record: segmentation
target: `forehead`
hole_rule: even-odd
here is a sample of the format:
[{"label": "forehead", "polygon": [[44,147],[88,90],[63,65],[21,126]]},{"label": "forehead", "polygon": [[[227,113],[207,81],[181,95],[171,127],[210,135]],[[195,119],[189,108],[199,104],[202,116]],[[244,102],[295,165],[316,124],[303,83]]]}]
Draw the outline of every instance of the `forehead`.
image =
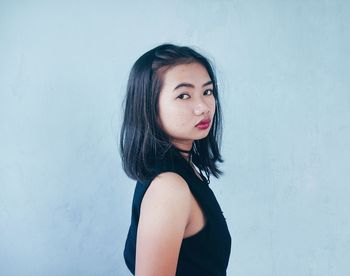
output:
[{"label": "forehead", "polygon": [[210,80],[210,77],[206,69],[202,64],[196,62],[194,63],[184,64],[180,64],[170,68],[166,71],[165,72],[163,76],[163,84],[165,85],[176,84],[174,83],[184,82],[195,83],[200,82],[200,85]]}]

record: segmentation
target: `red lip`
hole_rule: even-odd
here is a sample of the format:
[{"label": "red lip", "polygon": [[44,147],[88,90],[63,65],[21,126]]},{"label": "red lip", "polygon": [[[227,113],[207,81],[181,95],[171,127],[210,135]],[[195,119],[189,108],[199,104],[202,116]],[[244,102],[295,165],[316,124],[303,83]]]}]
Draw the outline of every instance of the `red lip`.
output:
[{"label": "red lip", "polygon": [[209,125],[211,121],[210,119],[204,119],[200,121],[196,126],[197,127],[198,126],[202,126]]}]

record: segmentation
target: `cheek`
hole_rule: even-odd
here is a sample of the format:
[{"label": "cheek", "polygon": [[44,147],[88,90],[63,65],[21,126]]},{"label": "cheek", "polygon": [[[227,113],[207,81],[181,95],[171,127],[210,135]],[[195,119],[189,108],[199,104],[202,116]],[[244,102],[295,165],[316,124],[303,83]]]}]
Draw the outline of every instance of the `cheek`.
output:
[{"label": "cheek", "polygon": [[172,106],[171,102],[164,100],[164,99],[159,101],[158,115],[159,113],[159,121],[163,127],[167,127],[170,125],[174,124],[175,118],[177,118],[179,116],[176,114],[177,110]]},{"label": "cheek", "polygon": [[188,120],[185,110],[182,110],[178,108],[171,106],[167,106],[169,107],[165,109],[163,115],[165,121],[166,119],[167,123],[171,123],[173,125],[181,126],[185,124],[186,120]]},{"label": "cheek", "polygon": [[216,105],[216,100],[213,98],[211,98],[208,103],[207,103],[212,113],[215,111]]},{"label": "cheek", "polygon": [[180,107],[173,104],[175,103],[169,104],[164,103],[164,105],[159,109],[159,113],[161,124],[164,128],[169,129],[175,129],[180,130],[187,125],[190,119],[190,111],[183,107],[179,108]]},{"label": "cheek", "polygon": [[216,106],[216,101],[214,100],[212,108],[212,111],[215,112]]}]

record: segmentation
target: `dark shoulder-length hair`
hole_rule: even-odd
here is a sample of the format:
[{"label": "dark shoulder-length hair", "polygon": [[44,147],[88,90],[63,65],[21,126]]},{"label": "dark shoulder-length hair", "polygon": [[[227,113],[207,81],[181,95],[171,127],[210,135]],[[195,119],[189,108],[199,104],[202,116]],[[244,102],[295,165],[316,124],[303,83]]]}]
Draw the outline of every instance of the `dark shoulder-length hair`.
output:
[{"label": "dark shoulder-length hair", "polygon": [[223,162],[220,151],[222,136],[222,116],[216,77],[210,61],[202,55],[190,47],[177,46],[172,44],[163,44],[152,49],[144,54],[136,61],[131,70],[128,81],[126,97],[123,102],[124,106],[124,116],[120,136],[120,152],[122,160],[123,169],[130,178],[135,180],[142,181],[146,180],[150,175],[157,160],[167,157],[173,160],[177,157],[181,157],[181,153],[172,145],[168,136],[160,127],[157,121],[158,113],[158,101],[160,92],[162,88],[163,76],[168,69],[180,64],[199,63],[205,67],[213,83],[213,92],[216,102],[216,107],[213,119],[213,123],[208,135],[202,139],[194,141],[192,157],[192,161],[200,170],[205,172],[208,178],[211,173],[217,178],[223,173],[218,168],[216,162]]}]

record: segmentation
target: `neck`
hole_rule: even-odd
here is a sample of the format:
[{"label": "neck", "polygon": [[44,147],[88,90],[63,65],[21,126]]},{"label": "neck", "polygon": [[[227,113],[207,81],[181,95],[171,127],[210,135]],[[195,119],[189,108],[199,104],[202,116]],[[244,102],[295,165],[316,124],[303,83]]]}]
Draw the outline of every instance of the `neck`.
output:
[{"label": "neck", "polygon": [[176,149],[181,152],[181,154],[187,161],[191,163],[192,160],[193,148],[189,149],[191,150],[186,150],[178,148]]}]

